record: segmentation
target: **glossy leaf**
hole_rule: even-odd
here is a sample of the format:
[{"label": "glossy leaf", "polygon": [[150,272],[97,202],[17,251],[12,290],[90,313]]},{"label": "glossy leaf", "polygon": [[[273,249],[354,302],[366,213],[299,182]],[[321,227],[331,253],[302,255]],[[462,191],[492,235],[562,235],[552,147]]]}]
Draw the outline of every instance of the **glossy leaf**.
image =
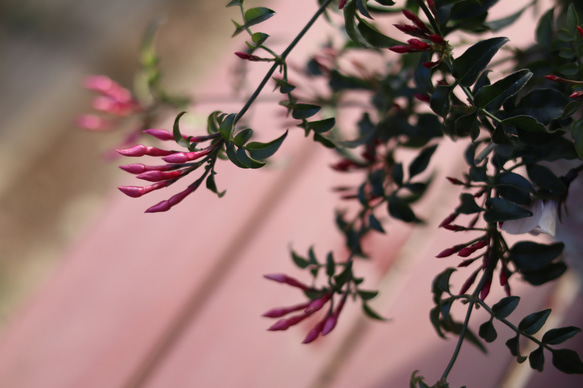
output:
[{"label": "glossy leaf", "polygon": [[279,148],[287,136],[288,132],[287,130],[283,135],[276,139],[268,143],[252,142],[245,145],[245,149],[249,152],[249,154],[253,159],[260,160],[264,160],[268,158],[274,154]]},{"label": "glossy leaf", "polygon": [[245,12],[245,16],[244,18],[246,27],[250,27],[250,26],[258,24],[270,18],[275,15],[275,11],[265,7],[257,7],[249,9]]},{"label": "glossy leaf", "polygon": [[512,117],[508,118],[501,121],[501,124],[511,126],[529,132],[538,133],[548,133],[546,127],[534,117],[525,115],[519,115]]},{"label": "glossy leaf", "polygon": [[492,312],[495,318],[502,319],[508,317],[516,308],[520,300],[519,296],[509,296],[502,299],[498,302],[492,306]]},{"label": "glossy leaf", "polygon": [[543,189],[545,193],[549,194],[550,196],[561,197],[566,193],[567,189],[565,185],[562,180],[555,175],[548,167],[540,165],[527,165],[527,172],[530,179],[539,187]]},{"label": "glossy leaf", "polygon": [[247,128],[238,132],[235,136],[233,140],[233,141],[236,145],[240,147],[244,145],[251,138],[253,134],[253,130],[251,128]]},{"label": "glossy leaf", "polygon": [[452,74],[459,84],[463,86],[471,86],[477,79],[480,74],[487,66],[499,49],[509,40],[503,37],[497,37],[478,42],[469,48],[459,57],[454,60],[452,67]]},{"label": "glossy leaf", "polygon": [[530,335],[537,333],[543,326],[550,315],[552,309],[547,309],[531,314],[522,319],[517,328],[523,333]]},{"label": "glossy leaf", "polygon": [[560,344],[574,336],[582,330],[580,328],[573,326],[569,326],[567,327],[557,328],[549,330],[544,334],[542,338],[542,342],[549,345],[556,345]]},{"label": "glossy leaf", "polygon": [[430,98],[430,106],[433,111],[438,115],[442,117],[447,116],[450,110],[450,97],[452,90],[452,86],[445,86],[439,85],[432,94]]},{"label": "glossy leaf", "polygon": [[299,255],[295,252],[292,250],[291,252],[291,256],[293,261],[296,266],[302,269],[303,269],[307,268],[310,264],[308,260],[305,258]]},{"label": "glossy leaf", "polygon": [[475,200],[473,195],[469,193],[462,193],[460,196],[460,205],[456,209],[456,213],[467,214],[473,214],[479,212],[483,210],[480,206],[478,206]]},{"label": "glossy leaf", "polygon": [[292,106],[292,117],[296,119],[306,119],[314,115],[320,111],[321,107],[316,105],[310,104],[296,104]]},{"label": "glossy leaf", "polygon": [[423,172],[427,167],[438,145],[433,145],[424,149],[412,162],[409,167],[409,179]]},{"label": "glossy leaf", "polygon": [[491,85],[480,88],[475,97],[474,101],[477,107],[484,108],[488,107],[488,110],[493,111],[498,110],[507,99],[515,95],[525,86],[532,76],[530,71],[525,69],[513,73]]},{"label": "glossy leaf", "polygon": [[486,201],[486,206],[487,210],[484,214],[484,220],[487,222],[500,222],[528,217],[534,215],[529,211],[515,203],[503,198],[491,198]]},{"label": "glossy leaf", "polygon": [[366,315],[370,318],[377,320],[383,321],[387,321],[387,319],[381,316],[371,308],[368,304],[363,302],[362,305],[363,310]]},{"label": "glossy leaf", "polygon": [[329,118],[317,121],[312,121],[307,123],[308,128],[313,131],[317,133],[324,133],[330,130],[334,127],[335,123],[335,118]]}]

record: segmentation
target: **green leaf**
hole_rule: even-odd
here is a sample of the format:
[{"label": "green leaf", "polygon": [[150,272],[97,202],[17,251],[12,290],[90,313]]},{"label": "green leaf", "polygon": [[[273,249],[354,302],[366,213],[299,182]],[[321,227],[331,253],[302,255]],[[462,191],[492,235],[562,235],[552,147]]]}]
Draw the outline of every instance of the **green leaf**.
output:
[{"label": "green leaf", "polygon": [[189,148],[190,144],[190,142],[185,139],[181,133],[179,126],[179,123],[180,119],[186,112],[185,113],[184,111],[179,113],[176,117],[174,121],[173,128],[173,134],[175,142],[179,145],[186,148]]},{"label": "green leaf", "polygon": [[459,116],[455,119],[454,126],[455,131],[456,135],[461,137],[470,136],[473,141],[477,139],[480,133],[480,129],[478,119],[478,112],[476,111],[469,114]]},{"label": "green leaf", "polygon": [[499,110],[503,103],[509,98],[517,94],[526,84],[532,76],[532,72],[528,70],[524,69],[511,74],[491,85],[480,88],[475,96],[474,101],[478,108],[484,108],[488,107],[489,112]]},{"label": "green leaf", "polygon": [[547,309],[531,314],[522,319],[518,326],[519,331],[523,333],[528,335],[532,335],[538,332],[543,326],[550,315],[552,309]]},{"label": "green leaf", "polygon": [[436,306],[430,310],[430,320],[437,333],[440,337],[445,339],[446,337],[443,332],[441,328],[441,322],[440,320],[441,310],[439,305]]},{"label": "green leaf", "polygon": [[497,333],[491,320],[486,322],[485,322],[480,326],[478,334],[482,338],[487,342],[490,343],[496,340],[497,336]]},{"label": "green leaf", "polygon": [[397,40],[391,38],[383,34],[371,25],[365,21],[361,21],[358,25],[357,28],[362,37],[372,46],[376,48],[389,48],[393,46],[403,44],[403,43]]},{"label": "green leaf", "polygon": [[292,106],[292,117],[296,119],[306,119],[314,115],[320,111],[321,107],[316,105],[310,104],[296,104]]},{"label": "green leaf", "polygon": [[543,193],[547,194],[551,197],[562,197],[567,193],[567,189],[563,181],[554,174],[548,167],[533,164],[531,165],[527,165],[527,172],[530,179],[540,188]]},{"label": "green leaf", "polygon": [[392,172],[392,176],[393,180],[398,186],[402,186],[403,184],[403,179],[404,175],[403,171],[403,167],[402,163],[396,163],[393,167]]},{"label": "green leaf", "polygon": [[307,268],[310,264],[310,263],[307,259],[303,257],[298,255],[297,253],[292,250],[291,249],[291,253],[292,259],[295,265],[300,268],[303,269]]},{"label": "green leaf", "polygon": [[307,128],[317,133],[324,133],[330,130],[334,127],[335,123],[335,118],[328,118],[323,120],[307,122]]},{"label": "green leaf", "polygon": [[437,144],[428,147],[423,150],[412,162],[409,167],[409,179],[423,172],[427,167],[431,159],[431,158],[437,147]]},{"label": "green leaf", "polygon": [[492,306],[492,312],[495,318],[502,319],[508,317],[516,308],[520,300],[519,296],[509,296],[502,299],[498,302]]},{"label": "green leaf", "polygon": [[564,243],[559,242],[546,245],[530,241],[521,241],[513,245],[509,252],[510,254],[510,258],[521,272],[526,272],[535,271],[543,268],[559,257],[562,253],[564,248]]},{"label": "green leaf", "polygon": [[560,344],[579,333],[581,330],[580,328],[573,326],[564,327],[560,328],[552,329],[548,331],[544,334],[542,338],[542,342],[549,345],[556,345]]},{"label": "green leaf", "polygon": [[583,364],[580,359],[579,355],[574,350],[566,349],[559,349],[557,350],[552,350],[552,362],[555,367],[559,370],[565,373],[570,374],[583,374]]},{"label": "green leaf", "polygon": [[335,272],[335,264],[332,252],[329,252],[326,259],[326,274],[330,277],[334,276]]},{"label": "green leaf", "polygon": [[430,108],[438,115],[442,117],[446,117],[450,110],[450,97],[453,87],[449,86],[438,85],[434,92],[431,94],[430,103]]},{"label": "green leaf", "polygon": [[409,205],[402,199],[394,195],[389,197],[388,204],[388,210],[390,215],[394,218],[409,223],[417,223],[422,222],[415,214]]},{"label": "green leaf", "polygon": [[253,33],[251,37],[252,41],[254,42],[256,46],[258,46],[265,42],[269,37],[269,35],[265,33],[259,32],[255,33]]},{"label": "green leaf", "polygon": [[280,92],[284,94],[286,94],[292,92],[295,88],[295,86],[282,79],[274,77],[273,78],[276,84],[275,89],[279,88]]},{"label": "green leaf", "polygon": [[512,117],[508,118],[501,121],[501,124],[511,126],[528,132],[539,133],[548,133],[546,127],[534,117],[525,115],[519,115]]},{"label": "green leaf", "polygon": [[541,285],[554,280],[558,278],[563,275],[567,271],[567,267],[565,263],[561,261],[557,262],[554,262],[540,269],[535,271],[523,272],[522,275],[523,279],[529,283],[536,286]]},{"label": "green leaf", "polygon": [[435,304],[440,305],[441,303],[441,296],[443,292],[450,293],[450,288],[449,284],[450,278],[452,273],[457,270],[454,268],[448,268],[442,272],[435,277],[432,283],[432,287],[433,299]]},{"label": "green leaf", "polygon": [[269,8],[263,7],[255,7],[257,8],[252,8],[246,11],[244,19],[246,27],[250,27],[250,26],[258,24],[274,16],[275,12]]},{"label": "green leaf", "polygon": [[368,218],[369,225],[372,229],[384,234],[386,233],[379,220],[375,217],[373,213],[371,213]]},{"label": "green leaf", "polygon": [[533,216],[533,213],[515,203],[503,198],[491,198],[486,201],[486,206],[487,210],[484,214],[484,220],[487,222],[500,222]]},{"label": "green leaf", "polygon": [[312,245],[309,249],[308,254],[308,259],[310,264],[313,265],[318,265],[319,263],[315,254],[313,246]]},{"label": "green leaf", "polygon": [[493,38],[478,42],[466,50],[461,56],[454,60],[452,67],[452,74],[461,86],[471,86],[477,79],[480,74],[487,66],[497,52],[505,43],[509,41],[508,38],[499,37],[497,38]]},{"label": "green leaf", "polygon": [[371,318],[377,320],[383,321],[387,321],[387,319],[381,316],[376,312],[367,304],[363,302],[362,305],[363,310],[366,315]]},{"label": "green leaf", "polygon": [[288,132],[287,129],[284,134],[278,138],[270,142],[266,143],[254,142],[248,143],[245,147],[251,157],[256,160],[264,160],[268,158],[274,154],[279,148],[287,136]]},{"label": "green leaf", "polygon": [[215,173],[216,172],[212,171],[206,180],[206,185],[207,189],[214,193],[218,195],[219,198],[223,197],[226,192],[226,190],[225,190],[221,192],[218,191],[214,177]]},{"label": "green leaf", "polygon": [[356,23],[356,8],[357,6],[355,1],[348,1],[343,10],[345,22],[345,28],[348,35],[353,42],[358,45],[364,47],[368,48],[372,48],[372,47],[357,28]]},{"label": "green leaf", "polygon": [[237,167],[245,169],[249,167],[241,161],[239,159],[234,143],[226,143],[226,152],[227,156],[231,162],[237,166]]},{"label": "green leaf", "polygon": [[232,139],[232,134],[235,126],[234,124],[234,120],[236,116],[236,115],[232,113],[223,118],[220,124],[218,130],[220,132],[221,136],[225,141],[230,142]]},{"label": "green leaf", "polygon": [[502,172],[496,177],[495,184],[496,189],[499,195],[504,198],[522,205],[530,206],[532,202],[531,193],[534,193],[534,189],[529,181],[520,175],[512,172]]},{"label": "green leaf", "polygon": [[370,300],[374,298],[378,295],[378,291],[370,291],[358,290],[358,294],[360,298],[364,301],[366,301]]},{"label": "green leaf", "polygon": [[247,128],[240,131],[236,134],[233,140],[233,141],[236,145],[240,147],[242,146],[252,137],[253,131],[251,128]]},{"label": "green leaf", "polygon": [[553,16],[554,8],[550,8],[540,19],[536,31],[536,42],[542,46],[549,48],[550,47],[554,29],[554,20]]},{"label": "green leaf", "polygon": [[229,2],[226,6],[227,7],[237,6],[241,6],[243,2],[242,0],[233,0]]},{"label": "green leaf", "polygon": [[583,159],[583,120],[577,120],[572,124],[571,129],[571,136],[573,140],[575,148],[579,157],[579,158]]},{"label": "green leaf", "polygon": [[354,0],[356,1],[359,12],[364,16],[370,19],[373,19],[368,10],[367,1],[368,0]]},{"label": "green leaf", "polygon": [[524,362],[524,361],[528,358],[521,355],[519,349],[519,334],[518,334],[514,337],[506,341],[506,345],[509,349],[512,355],[516,357],[517,357],[517,361],[520,363]]},{"label": "green leaf", "polygon": [[348,280],[352,275],[352,265],[353,261],[348,261],[344,267],[344,270],[339,274],[335,276],[334,277],[335,284],[337,289],[341,289]]},{"label": "green leaf", "polygon": [[529,361],[531,368],[539,371],[540,372],[544,371],[543,370],[544,364],[544,348],[543,346],[539,346],[536,350],[532,351],[529,356]]},{"label": "green leaf", "polygon": [[472,214],[477,213],[483,210],[480,206],[476,203],[473,195],[469,193],[462,193],[460,196],[460,205],[456,209],[456,213],[467,214]]}]

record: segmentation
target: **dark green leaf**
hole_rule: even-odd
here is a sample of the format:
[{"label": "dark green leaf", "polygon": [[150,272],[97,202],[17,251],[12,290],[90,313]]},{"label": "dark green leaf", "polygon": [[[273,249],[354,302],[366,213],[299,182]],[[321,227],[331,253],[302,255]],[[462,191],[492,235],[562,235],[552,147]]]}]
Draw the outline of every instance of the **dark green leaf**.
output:
[{"label": "dark green leaf", "polygon": [[427,167],[431,159],[431,158],[437,147],[437,145],[433,145],[426,148],[413,160],[409,167],[409,179],[423,172]]},{"label": "dark green leaf", "polygon": [[553,14],[554,8],[550,8],[540,19],[536,31],[536,41],[542,46],[546,47],[550,47],[554,28]]},{"label": "dark green leaf", "polygon": [[528,175],[534,184],[535,183],[542,191],[550,196],[562,197],[567,192],[567,188],[561,179],[559,178],[547,167],[539,165],[527,165],[527,171]]},{"label": "dark green leaf", "polygon": [[179,126],[179,123],[180,119],[186,112],[183,111],[178,114],[175,119],[173,126],[173,134],[175,142],[179,145],[186,148],[189,148],[190,144],[190,142],[185,139],[181,133]]},{"label": "dark green leaf", "polygon": [[491,198],[486,201],[487,210],[484,215],[485,222],[500,222],[533,216],[532,212],[529,211],[515,203],[503,198]]},{"label": "dark green leaf", "polygon": [[520,363],[524,362],[524,361],[528,358],[521,355],[519,349],[519,336],[517,333],[517,336],[510,339],[505,343],[508,348],[513,356],[517,357],[517,361]]},{"label": "dark green leaf", "polygon": [[535,271],[541,269],[556,259],[561,255],[564,248],[564,243],[559,242],[546,245],[530,241],[521,241],[512,246],[510,250],[510,257],[521,272],[526,272]]},{"label": "dark green leaf", "polygon": [[486,322],[485,322],[480,326],[478,335],[486,341],[486,342],[490,343],[496,340],[497,336],[497,333],[491,320]]},{"label": "dark green leaf", "polygon": [[316,141],[320,143],[326,147],[329,148],[333,149],[338,147],[337,144],[328,138],[316,132],[315,132],[313,136],[314,141]]},{"label": "dark green leaf", "polygon": [[219,198],[223,197],[226,192],[226,190],[225,190],[221,192],[218,191],[214,177],[215,173],[211,172],[209,176],[207,177],[206,181],[206,185],[207,189],[218,195]]},{"label": "dark green leaf", "polygon": [[529,361],[531,368],[537,370],[540,372],[544,371],[543,370],[544,364],[544,348],[542,345],[535,350],[530,353],[529,357]]},{"label": "dark green leaf", "polygon": [[237,6],[241,6],[242,4],[242,0],[233,0],[229,2],[226,6],[227,7]]},{"label": "dark green leaf", "polygon": [[353,76],[347,76],[342,74],[336,70],[331,70],[329,77],[329,85],[331,89],[335,92],[346,90],[371,90],[371,84],[365,80],[361,78]]},{"label": "dark green leaf", "polygon": [[492,312],[495,317],[499,319],[502,319],[507,317],[514,311],[518,304],[520,300],[519,296],[509,296],[502,299],[498,302],[492,306]]},{"label": "dark green leaf", "polygon": [[377,313],[367,304],[363,302],[362,305],[363,310],[366,315],[371,318],[377,320],[383,321],[387,321],[387,319],[381,316]]},{"label": "dark green leaf", "polygon": [[539,89],[534,89],[520,99],[513,113],[514,116],[519,115],[531,116],[539,122],[546,126],[551,120],[560,118],[569,100],[564,94],[554,89],[546,88],[541,88]]},{"label": "dark green leaf", "polygon": [[442,338],[446,338],[441,328],[441,322],[440,320],[441,312],[440,305],[436,306],[430,310],[430,320],[438,335]]},{"label": "dark green leaf", "polygon": [[401,42],[396,40],[389,37],[385,35],[380,32],[375,28],[368,23],[363,21],[358,24],[357,28],[363,38],[372,46],[376,48],[389,48],[393,46],[404,44]]},{"label": "dark green leaf", "polygon": [[274,81],[275,81],[276,85],[275,89],[279,88],[280,92],[284,94],[286,94],[292,92],[295,88],[295,86],[282,79],[273,77]]},{"label": "dark green leaf", "polygon": [[382,226],[382,225],[379,220],[375,217],[373,213],[371,213],[368,218],[369,224],[369,225],[372,229],[384,234],[385,233],[386,233]]},{"label": "dark green leaf", "polygon": [[289,131],[286,131],[283,135],[276,139],[270,142],[266,143],[254,142],[248,143],[245,147],[251,157],[256,160],[264,160],[268,158],[274,154],[279,148],[285,139]]},{"label": "dark green leaf", "polygon": [[370,48],[372,47],[357,28],[356,23],[356,1],[348,1],[343,10],[345,23],[345,28],[348,35],[353,42],[358,45],[363,47]]},{"label": "dark green leaf", "polygon": [[392,176],[393,180],[398,186],[402,186],[403,182],[403,175],[404,177],[402,163],[396,163],[393,167],[392,172]]},{"label": "dark green leaf", "polygon": [[292,250],[291,253],[292,259],[295,265],[300,268],[303,269],[307,268],[310,264],[308,260],[306,258],[302,257],[297,254]]},{"label": "dark green leaf", "polygon": [[221,122],[220,123],[218,130],[220,132],[221,136],[225,141],[230,142],[232,139],[232,134],[234,130],[235,125],[234,124],[234,120],[236,115],[232,113],[223,118]]},{"label": "dark green leaf", "polygon": [[240,131],[236,134],[233,140],[233,141],[236,145],[240,147],[242,146],[252,137],[253,131],[251,128],[247,128]]},{"label": "dark green leaf", "polygon": [[480,130],[478,120],[478,111],[469,114],[463,115],[455,119],[454,126],[456,135],[462,137],[471,136],[471,140],[476,140],[480,134]]},{"label": "dark green leaf", "polygon": [[434,295],[433,299],[435,304],[440,305],[441,303],[441,296],[443,292],[450,293],[449,281],[452,273],[457,270],[454,268],[448,268],[442,272],[434,278],[432,285],[432,292]]},{"label": "dark green leaf", "polygon": [[374,298],[378,295],[378,291],[370,291],[358,290],[358,294],[361,299],[365,301],[366,301],[370,300]]},{"label": "dark green leaf", "polygon": [[252,8],[246,11],[244,19],[247,27],[258,24],[274,16],[275,12],[269,8],[263,7],[255,7],[257,8]]},{"label": "dark green leaf", "polygon": [[344,270],[339,274],[333,277],[337,288],[338,289],[342,288],[343,286],[348,280],[352,275],[352,265],[353,261],[348,261],[344,267]]},{"label": "dark green leaf", "polygon": [[462,193],[460,196],[460,205],[456,209],[456,213],[467,214],[473,214],[479,212],[483,210],[480,206],[478,206],[472,194],[468,193]]},{"label": "dark green leaf", "polygon": [[236,151],[237,158],[239,162],[245,166],[246,168],[257,169],[262,167],[267,163],[264,161],[262,161],[254,159],[254,158],[247,154],[246,150],[243,148],[238,148]]},{"label": "dark green leaf", "polygon": [[430,106],[433,111],[438,115],[442,117],[447,116],[450,110],[450,95],[452,91],[452,86],[447,86],[439,85],[432,94],[430,100]]},{"label": "dark green leaf", "polygon": [[268,39],[269,35],[265,33],[259,32],[252,34],[252,41],[258,46],[265,42]]},{"label": "dark green leaf", "polygon": [[474,101],[477,107],[482,108],[488,107],[489,112],[498,110],[505,101],[519,92],[530,79],[532,77],[532,73],[528,70],[524,69],[511,74],[504,78],[489,86],[485,86],[480,89],[475,96]]},{"label": "dark green leaf", "polygon": [[480,74],[487,66],[490,61],[501,47],[508,41],[508,38],[499,37],[497,38],[493,38],[478,42],[466,50],[461,56],[454,60],[452,67],[452,74],[461,86],[471,86],[477,79]]},{"label": "dark green leaf", "polygon": [[315,254],[313,246],[312,245],[309,249],[308,254],[308,258],[309,264],[314,265],[318,265],[319,263]]},{"label": "dark green leaf", "polygon": [[409,223],[417,223],[422,222],[415,214],[409,205],[402,199],[394,195],[389,197],[388,204],[388,210],[390,215],[394,218]]},{"label": "dark green leaf", "polygon": [[529,181],[520,175],[512,172],[501,172],[496,178],[495,183],[498,194],[504,198],[522,205],[530,206],[532,200],[530,194],[534,193],[534,189]]},{"label": "dark green leaf", "polygon": [[543,326],[550,315],[552,309],[547,309],[531,314],[522,319],[517,328],[523,333],[530,335],[537,333]]},{"label": "dark green leaf", "polygon": [[249,168],[248,166],[241,161],[240,161],[235,148],[234,143],[227,143],[226,146],[226,150],[227,156],[231,162],[240,168],[245,168],[243,169]]},{"label": "dark green leaf", "polygon": [[310,104],[296,104],[292,106],[292,117],[296,119],[306,119],[314,115],[320,111],[321,107],[316,105]]},{"label": "dark green leaf", "polygon": [[501,124],[514,127],[528,132],[539,133],[548,133],[546,127],[534,117],[525,115],[519,115],[502,120]]},{"label": "dark green leaf", "polygon": [[579,333],[581,330],[580,328],[573,326],[564,327],[560,328],[552,329],[548,331],[544,334],[542,338],[542,342],[549,345],[556,345],[560,344]]},{"label": "dark green leaf", "polygon": [[560,261],[558,262],[554,262],[536,271],[524,272],[522,274],[523,279],[529,283],[536,286],[541,285],[554,280],[560,277],[566,272],[567,268],[566,264]]},{"label": "dark green leaf", "polygon": [[326,274],[330,277],[334,276],[335,272],[335,264],[332,252],[329,252],[326,259]]},{"label": "dark green leaf", "polygon": [[577,120],[572,124],[571,129],[571,136],[573,140],[576,151],[580,158],[583,159],[583,120]]},{"label": "dark green leaf", "polygon": [[372,19],[372,18],[368,10],[368,8],[366,0],[355,0],[360,13],[364,16],[368,18]]},{"label": "dark green leaf", "polygon": [[312,121],[307,123],[310,130],[312,130],[317,133],[324,133],[328,131],[334,127],[335,123],[335,119],[333,118],[327,118],[329,119],[325,119],[317,121]]},{"label": "dark green leaf", "polygon": [[579,355],[574,350],[566,349],[559,349],[557,350],[552,350],[552,362],[555,367],[559,370],[565,373],[570,374],[583,374],[583,364],[580,359]]}]

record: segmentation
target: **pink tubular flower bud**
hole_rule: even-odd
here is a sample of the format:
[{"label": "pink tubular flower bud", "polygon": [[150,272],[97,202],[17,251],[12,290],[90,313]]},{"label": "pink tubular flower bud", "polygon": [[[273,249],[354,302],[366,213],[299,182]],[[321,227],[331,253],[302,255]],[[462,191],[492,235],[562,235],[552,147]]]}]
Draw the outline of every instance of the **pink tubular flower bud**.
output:
[{"label": "pink tubular flower bud", "polygon": [[186,152],[177,152],[167,156],[161,158],[168,163],[184,163],[198,159],[209,154],[215,147],[209,147],[200,151]]},{"label": "pink tubular flower bud", "polygon": [[425,24],[420,20],[416,14],[406,9],[403,9],[402,12],[406,18],[413,22],[418,27],[425,32],[429,32],[429,30]]},{"label": "pink tubular flower bud", "polygon": [[159,182],[152,185],[142,187],[136,186],[122,186],[118,187],[119,190],[130,197],[135,198],[140,197],[150,192],[167,186],[169,182]]},{"label": "pink tubular flower bud", "polygon": [[322,297],[313,301],[306,309],[305,312],[310,314],[319,310],[325,305],[327,301],[331,298],[332,294],[333,293],[329,292]]},{"label": "pink tubular flower bud", "polygon": [[299,288],[305,291],[310,289],[311,288],[307,286],[294,278],[288,276],[284,274],[266,274],[268,275],[264,275],[264,278],[278,282],[290,285],[290,286]]},{"label": "pink tubular flower bud", "polygon": [[167,211],[174,206],[181,202],[184,198],[197,189],[200,184],[200,181],[198,181],[193,184],[189,186],[184,190],[180,193],[176,194],[167,200],[162,201],[155,205],[149,208],[145,211],[146,213],[163,212]]},{"label": "pink tubular flower bud", "polygon": [[169,164],[154,166],[147,166],[143,164],[137,163],[136,164],[122,165],[118,167],[132,174],[140,174],[147,171],[166,171],[175,167]]},{"label": "pink tubular flower bud", "polygon": [[170,131],[163,129],[147,129],[143,131],[143,132],[148,134],[158,139],[163,141],[174,140],[174,136],[173,135]]},{"label": "pink tubular flower bud", "polygon": [[421,38],[426,38],[427,34],[423,32],[420,28],[417,27],[412,25],[398,24],[394,24],[395,27],[404,33],[410,35],[415,36]]},{"label": "pink tubular flower bud", "polygon": [[332,331],[335,327],[337,323],[339,315],[341,312],[343,308],[348,295],[344,294],[334,312],[332,315],[328,316],[326,320],[322,331],[322,336],[326,335]]},{"label": "pink tubular flower bud", "polygon": [[583,28],[581,26],[577,26],[577,29],[580,36],[583,37]]},{"label": "pink tubular flower bud", "polygon": [[485,299],[488,295],[490,291],[492,280],[492,276],[490,275],[488,279],[485,282],[481,290],[480,295],[480,299],[485,300]]},{"label": "pink tubular flower bud", "polygon": [[441,63],[441,61],[437,61],[431,62],[432,61],[427,61],[422,64],[424,67],[429,69],[433,68],[437,66]]},{"label": "pink tubular flower bud", "polygon": [[311,302],[309,299],[307,302],[293,306],[288,307],[276,308],[270,310],[263,314],[262,316],[272,318],[278,318],[288,314],[292,312],[303,310],[308,307]]},{"label": "pink tubular flower bud", "polygon": [[445,227],[446,225],[450,225],[457,217],[460,214],[456,213],[452,213],[444,219],[439,226],[440,227]]},{"label": "pink tubular flower bud", "polygon": [[431,41],[432,42],[439,45],[445,45],[446,41],[438,34],[431,34],[430,33],[429,38]]},{"label": "pink tubular flower bud", "polygon": [[96,115],[90,114],[85,114],[87,115],[82,115],[78,117],[76,121],[76,125],[84,129],[100,131],[109,129],[112,127],[111,122]]},{"label": "pink tubular flower bud", "polygon": [[428,95],[419,93],[414,94],[415,99],[416,97],[419,101],[426,102],[430,102],[430,97]]},{"label": "pink tubular flower bud", "polygon": [[138,179],[140,179],[152,182],[157,182],[170,179],[174,179],[179,177],[183,174],[183,170],[161,171],[154,170],[152,171],[147,171],[142,173],[137,176]]},{"label": "pink tubular flower bud", "polygon": [[261,61],[264,59],[258,56],[243,52],[235,52],[235,55],[242,59],[252,61]]},{"label": "pink tubular flower bud", "polygon": [[343,9],[347,1],[348,0],[341,0],[339,4],[339,9]]},{"label": "pink tubular flower bud", "polygon": [[478,241],[470,246],[466,247],[462,249],[458,252],[458,256],[463,257],[467,257],[469,256],[477,250],[483,248],[488,245],[488,241],[487,239],[483,239]]},{"label": "pink tubular flower bud", "polygon": [[478,273],[481,271],[478,269],[465,281],[460,290],[459,294],[465,294],[471,286],[474,283]]},{"label": "pink tubular flower bud", "polygon": [[300,322],[311,315],[310,313],[306,313],[304,312],[303,314],[284,319],[282,319],[278,321],[270,327],[267,329],[270,331],[286,330],[290,327]]},{"label": "pink tubular flower bud", "polygon": [[117,149],[116,151],[123,156],[136,157],[147,155],[148,156],[166,156],[175,153],[175,151],[165,150],[160,149],[155,147],[151,147],[142,145],[136,145],[126,149]]},{"label": "pink tubular flower bud", "polygon": [[464,183],[460,180],[456,178],[450,177],[446,177],[447,180],[451,183],[455,185],[463,185]]},{"label": "pink tubular flower bud", "polygon": [[320,334],[321,333],[327,318],[325,317],[324,319],[319,322],[313,327],[305,338],[302,343],[307,344],[313,342]]},{"label": "pink tubular flower bud", "polygon": [[577,91],[575,92],[574,92],[568,97],[573,98],[578,98],[583,96],[583,91]]}]

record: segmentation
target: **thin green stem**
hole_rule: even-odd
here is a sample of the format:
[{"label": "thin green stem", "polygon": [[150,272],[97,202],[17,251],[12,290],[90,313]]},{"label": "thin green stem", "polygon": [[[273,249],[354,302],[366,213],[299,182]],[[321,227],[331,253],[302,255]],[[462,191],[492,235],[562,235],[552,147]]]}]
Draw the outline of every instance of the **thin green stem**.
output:
[{"label": "thin green stem", "polygon": [[326,0],[307,23],[299,33],[283,52],[280,56],[280,61],[276,61],[268,71],[265,76],[247,102],[235,117],[234,124],[238,122],[245,114],[264,88],[271,78],[273,74],[281,64],[281,63],[285,61],[287,57],[313,25],[333,0]]}]

